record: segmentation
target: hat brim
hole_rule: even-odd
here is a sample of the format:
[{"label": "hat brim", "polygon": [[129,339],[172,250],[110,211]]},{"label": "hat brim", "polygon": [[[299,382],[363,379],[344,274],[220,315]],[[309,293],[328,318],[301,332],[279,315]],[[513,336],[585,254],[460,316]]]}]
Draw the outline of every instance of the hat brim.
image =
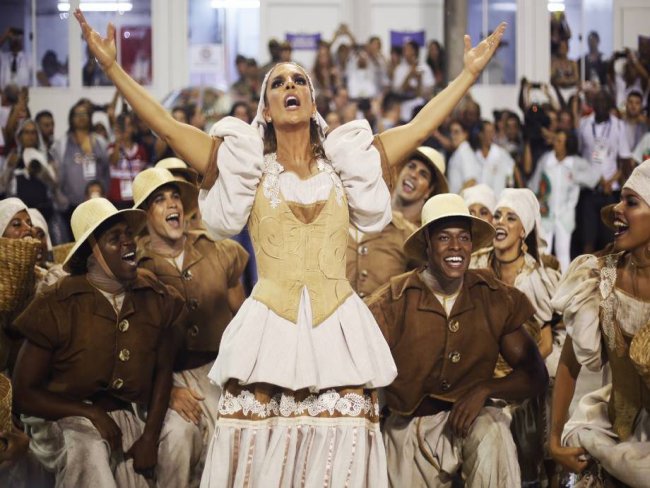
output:
[{"label": "hat brim", "polygon": [[68,254],[62,265],[64,270],[69,272],[71,271],[70,266],[72,260],[95,230],[105,222],[118,217],[121,217],[125,219],[134,235],[137,235],[146,226],[146,214],[143,210],[137,209],[124,209],[116,212],[99,221],[87,230],[80,238],[76,240],[74,245]]},{"label": "hat brim", "polygon": [[134,208],[143,209],[143,206],[150,195],[154,193],[159,188],[166,185],[176,185],[178,186],[183,206],[183,211],[185,215],[191,215],[198,207],[198,197],[199,191],[198,187],[181,178],[175,176],[174,181],[168,181],[152,188],[141,197],[138,201],[134,202]]},{"label": "hat brim", "polygon": [[181,181],[185,181],[190,183],[198,187],[199,174],[194,169],[190,168],[166,168],[177,178],[181,178]]},{"label": "hat brim", "polygon": [[430,169],[434,172],[435,176],[435,190],[433,194],[429,195],[429,197],[438,194],[449,193],[449,189],[447,180],[444,174],[440,170],[429,158],[426,154],[416,149],[414,153],[418,155],[423,159]]},{"label": "hat brim", "polygon": [[440,218],[427,223],[423,225],[409,236],[404,244],[404,250],[408,257],[419,262],[428,262],[426,236],[425,229],[433,225],[440,220],[454,218],[460,218],[468,220],[471,224],[472,244],[472,251],[474,252],[487,246],[491,245],[495,234],[495,230],[493,226],[487,222],[479,218],[465,214],[447,214]]}]

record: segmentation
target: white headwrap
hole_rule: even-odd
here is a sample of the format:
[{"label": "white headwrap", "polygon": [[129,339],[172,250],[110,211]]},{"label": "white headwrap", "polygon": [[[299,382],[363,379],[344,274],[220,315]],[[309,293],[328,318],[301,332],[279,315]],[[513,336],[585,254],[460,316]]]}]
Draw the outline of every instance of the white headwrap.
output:
[{"label": "white headwrap", "polygon": [[13,197],[0,200],[0,236],[3,235],[7,227],[11,221],[14,216],[19,212],[24,210],[27,211],[28,209],[26,205],[18,198]]},{"label": "white headwrap", "polygon": [[507,188],[502,191],[498,202],[496,208],[506,207],[512,209],[517,215],[521,221],[525,231],[526,237],[534,230],[537,224],[538,235],[542,226],[538,225],[541,219],[539,203],[534,193],[528,189],[517,189]]},{"label": "white headwrap", "polygon": [[33,227],[37,227],[43,230],[46,236],[47,245],[48,251],[52,251],[52,243],[50,237],[48,225],[45,219],[39,210],[35,208],[28,208],[27,210],[29,215],[32,222]]},{"label": "white headwrap", "polygon": [[646,160],[634,169],[624,185],[623,188],[628,188],[636,193],[650,206],[650,160]]},{"label": "white headwrap", "polygon": [[478,184],[461,190],[461,195],[468,207],[474,204],[480,204],[486,207],[493,213],[496,209],[496,196],[492,188],[485,184]]},{"label": "white headwrap", "polygon": [[[257,110],[256,115],[251,124],[255,128],[257,129],[263,139],[267,123],[264,116],[264,111],[266,107],[265,98],[266,89],[270,73],[280,64],[291,64],[299,68],[303,73],[307,80],[311,95],[312,103],[316,106],[316,100],[315,93],[312,81],[304,68],[296,63],[290,62],[286,63],[278,63],[266,73],[261,86],[260,97]],[[316,111],[312,118],[317,124],[321,141],[323,141],[328,130],[327,124],[322,116]]]}]

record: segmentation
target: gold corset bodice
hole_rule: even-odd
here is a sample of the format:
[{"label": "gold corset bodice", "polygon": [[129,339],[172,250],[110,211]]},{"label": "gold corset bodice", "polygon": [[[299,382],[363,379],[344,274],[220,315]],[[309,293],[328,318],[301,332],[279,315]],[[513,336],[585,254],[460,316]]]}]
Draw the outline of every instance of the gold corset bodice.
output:
[{"label": "gold corset bodice", "polygon": [[326,201],[307,205],[286,202],[281,195],[272,202],[263,192],[265,175],[259,185],[250,215],[249,226],[257,263],[259,278],[251,296],[267,306],[278,315],[296,324],[302,291],[305,286],[309,295],[312,313],[312,325],[317,326],[337,309],[339,305],[354,292],[346,277],[346,250],[348,237],[349,213],[345,195],[338,202],[334,186]]}]

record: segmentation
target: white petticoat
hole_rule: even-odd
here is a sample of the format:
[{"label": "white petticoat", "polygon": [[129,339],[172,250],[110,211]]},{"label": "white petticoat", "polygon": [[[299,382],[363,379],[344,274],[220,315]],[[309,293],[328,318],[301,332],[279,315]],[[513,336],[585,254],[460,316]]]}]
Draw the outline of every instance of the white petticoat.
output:
[{"label": "white petticoat", "polygon": [[211,380],[222,386],[231,378],[237,379],[241,384],[267,383],[296,391],[305,388],[316,391],[328,388],[352,385],[373,388],[385,386],[391,383],[397,372],[390,350],[373,316],[359,297],[355,293],[347,299],[326,319],[316,327],[312,326],[310,302],[307,289],[303,288],[297,323],[293,323],[277,315],[265,305],[252,298],[247,299],[226,329],[222,338],[219,355],[209,375]]}]

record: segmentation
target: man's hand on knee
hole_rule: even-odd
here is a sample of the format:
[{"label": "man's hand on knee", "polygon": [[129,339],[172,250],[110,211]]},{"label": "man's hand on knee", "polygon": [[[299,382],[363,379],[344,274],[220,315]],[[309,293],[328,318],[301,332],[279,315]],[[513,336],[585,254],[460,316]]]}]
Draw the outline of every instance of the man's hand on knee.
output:
[{"label": "man's hand on knee", "polygon": [[466,437],[473,423],[480,411],[484,406],[488,396],[488,391],[481,386],[477,386],[468,392],[455,403],[448,418],[449,423],[453,433],[462,438]]}]

